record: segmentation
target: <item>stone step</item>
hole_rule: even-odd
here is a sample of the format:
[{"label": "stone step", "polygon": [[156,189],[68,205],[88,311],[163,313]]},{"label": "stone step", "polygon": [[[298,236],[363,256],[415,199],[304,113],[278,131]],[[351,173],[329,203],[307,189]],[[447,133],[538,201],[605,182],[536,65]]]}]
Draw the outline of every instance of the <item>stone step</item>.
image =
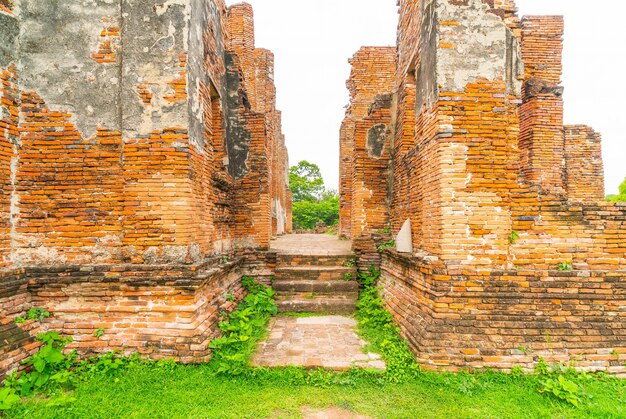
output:
[{"label": "stone step", "polygon": [[335,297],[331,298],[325,296],[321,298],[307,299],[300,298],[296,299],[277,300],[276,302],[279,312],[310,312],[317,313],[340,314],[349,314],[354,313],[356,306],[356,298],[339,298]]},{"label": "stone step", "polygon": [[347,281],[356,280],[357,276],[357,271],[355,267],[331,266],[292,266],[288,267],[280,267],[275,270],[275,281],[292,280],[304,280],[323,281],[342,280]]},{"label": "stone step", "polygon": [[278,280],[273,282],[272,286],[279,295],[285,293],[293,293],[297,292],[304,293],[330,294],[347,292],[358,293],[359,284],[355,281],[337,280],[320,281],[310,280]]},{"label": "stone step", "polygon": [[322,266],[345,266],[354,265],[355,256],[353,254],[337,255],[306,255],[284,254],[278,254],[276,268],[287,267]]}]

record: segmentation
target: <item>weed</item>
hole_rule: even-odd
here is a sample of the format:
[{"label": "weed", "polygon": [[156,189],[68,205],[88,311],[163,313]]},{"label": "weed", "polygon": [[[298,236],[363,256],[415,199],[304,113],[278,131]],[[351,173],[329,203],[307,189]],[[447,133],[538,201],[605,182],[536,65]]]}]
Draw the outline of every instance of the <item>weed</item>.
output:
[{"label": "weed", "polygon": [[360,294],[360,298],[357,304],[357,318],[359,322],[359,331],[364,338],[371,342],[369,348],[381,354],[386,363],[387,367],[384,379],[391,382],[404,382],[416,377],[420,371],[419,366],[405,341],[400,336],[400,329],[395,325],[391,313],[385,309],[381,294],[381,288],[376,286],[381,271],[374,267],[370,267],[369,274],[360,274],[361,283],[364,287]]},{"label": "weed", "polygon": [[559,375],[553,378],[546,378],[541,381],[541,387],[538,391],[541,393],[546,393],[554,396],[559,399],[566,401],[574,406],[578,407],[581,403],[582,391],[581,387],[573,381],[568,379],[563,375]]},{"label": "weed", "polygon": [[94,331],[93,336],[99,339],[100,338],[103,336],[106,330],[104,327],[100,327]]},{"label": "weed", "polygon": [[219,325],[222,332],[222,338],[214,339],[209,345],[214,350],[213,359],[217,366],[217,374],[238,375],[243,374],[249,368],[248,363],[250,357],[255,348],[255,343],[265,334],[265,328],[270,316],[277,314],[277,308],[274,302],[274,290],[258,283],[251,277],[243,277],[242,283],[249,293],[239,305],[236,310],[229,314]]},{"label": "weed", "polygon": [[226,301],[230,302],[234,302],[235,301],[235,297],[232,291],[231,291],[227,293],[226,297]]},{"label": "weed", "polygon": [[564,262],[560,262],[557,267],[558,271],[572,271],[573,269],[573,265],[572,267],[571,261],[562,261]]},{"label": "weed", "polygon": [[344,275],[344,280],[348,281],[352,280],[352,273],[348,272],[347,271]]},{"label": "weed", "polygon": [[377,251],[380,253],[384,252],[386,249],[395,247],[395,240],[390,240],[382,243],[377,246]]},{"label": "weed", "polygon": [[15,389],[9,387],[0,388],[0,411],[8,410],[12,408],[20,402],[20,396],[16,394]]},{"label": "weed", "polygon": [[356,259],[354,258],[350,258],[349,260],[342,263],[342,266],[345,267],[352,267],[356,266]]},{"label": "weed", "polygon": [[32,367],[32,371],[28,373],[14,373],[9,376],[5,382],[5,386],[12,388],[21,396],[28,396],[40,392],[49,393],[51,389],[71,382],[73,375],[69,370],[75,362],[76,355],[73,351],[66,355],[62,353],[67,344],[72,341],[72,337],[61,337],[58,332],[47,332],[38,334],[37,339],[43,344],[39,351],[23,363]]},{"label": "weed", "polygon": [[524,354],[524,355],[528,355],[528,354],[532,353],[532,350],[523,346],[518,346],[517,349],[518,350]]},{"label": "weed", "polygon": [[13,321],[17,324],[25,323],[27,319],[39,322],[40,322],[51,315],[45,308],[37,307],[33,307],[28,310],[26,318],[22,317],[18,317]]},{"label": "weed", "polygon": [[509,238],[509,240],[510,244],[514,244],[517,240],[519,237],[519,233],[515,230],[513,230],[510,235]]}]

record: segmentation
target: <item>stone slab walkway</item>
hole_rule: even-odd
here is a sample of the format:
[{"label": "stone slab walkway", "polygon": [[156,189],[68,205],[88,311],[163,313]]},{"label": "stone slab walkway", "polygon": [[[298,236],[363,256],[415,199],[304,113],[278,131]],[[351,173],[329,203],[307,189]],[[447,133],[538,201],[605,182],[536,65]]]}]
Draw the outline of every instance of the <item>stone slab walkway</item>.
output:
[{"label": "stone slab walkway", "polygon": [[355,329],[357,321],[349,317],[337,316],[293,317],[287,316],[279,316],[273,318],[270,323],[268,339],[260,344],[252,361],[253,365],[270,367],[281,366],[290,366],[319,367],[340,370],[345,370],[354,366],[384,370],[386,366],[378,354],[370,353],[364,353],[362,349],[366,343],[357,336]]},{"label": "stone slab walkway", "polygon": [[270,249],[282,254],[307,255],[348,255],[352,254],[351,245],[351,241],[347,240],[341,240],[335,236],[324,234],[292,234],[282,236],[271,242]]}]

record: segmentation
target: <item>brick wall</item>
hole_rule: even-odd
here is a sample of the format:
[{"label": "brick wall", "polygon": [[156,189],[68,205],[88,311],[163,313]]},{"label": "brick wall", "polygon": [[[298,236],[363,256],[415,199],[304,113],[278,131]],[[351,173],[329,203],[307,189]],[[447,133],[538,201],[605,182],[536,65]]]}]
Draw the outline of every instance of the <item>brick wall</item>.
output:
[{"label": "brick wall", "polygon": [[[352,66],[350,77],[347,84],[350,94],[350,103],[340,131],[340,159],[341,163],[340,198],[340,235],[356,239],[365,232],[385,227],[388,217],[382,209],[386,195],[385,176],[389,155],[391,112],[391,96],[379,99],[376,105],[377,96],[387,94],[392,91],[396,64],[396,48],[384,47],[362,47],[349,61]],[[369,131],[371,140],[376,136],[380,142],[379,150],[372,154],[367,139]],[[379,126],[371,131],[375,125]],[[379,185],[368,184],[372,182]]]},{"label": "brick wall", "polygon": [[622,308],[626,300],[626,294],[622,285],[625,271],[586,272],[561,272],[554,270],[519,270],[482,272],[470,269],[460,271],[448,270],[426,258],[402,255],[388,250],[383,258],[382,273],[385,300],[423,367],[429,369],[442,368],[448,370],[493,368],[509,370],[518,365],[530,371],[541,356],[549,362],[561,362],[588,370],[602,370],[626,377],[624,337],[626,322]]},{"label": "brick wall", "polygon": [[[54,315],[42,323],[43,330],[59,330],[75,337],[74,347],[86,352],[116,349],[138,351],[153,357],[171,357],[187,362],[209,359],[208,343],[218,332],[219,311],[232,309],[243,293],[239,280],[246,273],[268,279],[272,263],[259,249],[267,249],[272,235],[289,230],[291,205],[287,182],[288,158],[276,105],[272,53],[255,47],[251,7],[244,4],[227,9],[222,0],[156,6],[140,3],[127,6],[123,20],[120,4],[102,4],[92,8],[76,7],[71,0],[55,11],[28,0],[17,16],[0,9],[0,38],[8,47],[0,50],[0,207],[0,268],[5,268],[0,305],[0,372],[12,370],[32,350],[37,324],[14,325],[13,319],[34,306],[47,307]],[[92,336],[100,326],[108,330],[100,340]],[[20,45],[42,45],[35,51]],[[63,30],[49,29],[53,23]]]},{"label": "brick wall", "polygon": [[[620,309],[624,298],[621,282],[626,278],[626,220],[623,205],[603,202],[603,175],[599,134],[585,126],[564,126],[561,79],[563,19],[557,16],[517,17],[514,1],[444,0],[436,2],[399,1],[398,54],[390,116],[390,163],[388,172],[364,163],[362,146],[367,119],[344,122],[341,134],[342,148],[341,179],[368,179],[374,197],[389,196],[388,201],[372,198],[378,212],[370,215],[364,196],[344,186],[342,210],[350,208],[352,216],[343,228],[351,228],[355,250],[373,246],[382,239],[376,230],[353,236],[373,220],[390,219],[394,235],[408,218],[412,224],[413,254],[401,255],[389,250],[381,257],[386,300],[420,361],[431,367],[486,367],[509,368],[517,363],[530,368],[540,355],[557,361],[579,356],[579,366],[624,374],[623,363],[608,355],[614,350],[623,354],[624,323]],[[349,123],[355,124],[357,135],[351,138],[345,133]],[[572,264],[572,272],[557,272],[558,264]],[[365,68],[360,78],[374,77],[377,70]],[[532,347],[533,355],[520,353],[518,346]],[[378,263],[377,257],[361,258],[360,263]],[[351,108],[364,105],[352,98]],[[350,158],[362,165],[349,165]],[[375,98],[367,97],[371,107]]]}]

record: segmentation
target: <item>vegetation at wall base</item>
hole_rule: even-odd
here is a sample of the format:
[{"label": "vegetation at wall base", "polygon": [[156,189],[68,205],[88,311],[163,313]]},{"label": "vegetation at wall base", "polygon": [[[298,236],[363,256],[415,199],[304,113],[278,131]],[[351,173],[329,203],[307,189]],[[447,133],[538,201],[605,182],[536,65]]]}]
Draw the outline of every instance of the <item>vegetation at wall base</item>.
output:
[{"label": "vegetation at wall base", "polygon": [[[390,313],[385,310],[378,283],[379,271],[372,267],[368,274],[358,276],[363,287],[357,313],[360,334],[371,342],[367,349],[381,354],[387,365],[387,371],[353,369],[341,372],[294,367],[278,368],[252,368],[248,363],[257,342],[264,337],[267,323],[275,311],[272,290],[247,277],[242,280],[249,293],[234,312],[224,317],[222,324],[223,337],[213,341],[214,354],[211,362],[199,365],[182,365],[169,361],[146,361],[137,356],[125,357],[112,353],[71,364],[72,351],[62,357],[73,366],[58,371],[69,371],[68,382],[49,385],[44,391],[21,400],[15,385],[16,377],[0,390],[0,406],[7,418],[94,418],[127,417],[147,418],[158,417],[300,417],[302,405],[314,408],[338,407],[373,417],[566,417],[626,417],[626,381],[600,374],[579,373],[568,367],[540,362],[535,375],[527,375],[518,367],[508,374],[489,371],[453,374],[421,371],[407,345],[402,339]],[[46,338],[58,349],[64,345],[63,337],[56,335]]]}]

